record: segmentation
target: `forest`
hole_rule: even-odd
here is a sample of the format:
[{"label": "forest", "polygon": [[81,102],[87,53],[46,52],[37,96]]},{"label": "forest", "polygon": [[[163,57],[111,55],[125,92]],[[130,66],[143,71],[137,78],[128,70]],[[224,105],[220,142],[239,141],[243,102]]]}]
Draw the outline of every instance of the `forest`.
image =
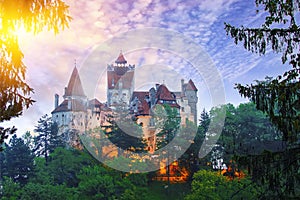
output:
[{"label": "forest", "polygon": [[[256,110],[254,103],[244,103],[236,107],[230,104],[212,108],[209,112],[203,110],[200,116],[200,122],[194,142],[178,161],[178,176],[180,176],[180,170],[187,169],[189,178],[184,182],[168,181],[159,181],[154,178],[159,176],[159,171],[144,173],[129,173],[117,171],[106,166],[94,158],[88,151],[75,149],[65,144],[62,136],[58,134],[57,125],[46,115],[41,117],[35,130],[37,134],[33,136],[28,132],[21,137],[13,136],[7,144],[3,145],[4,151],[0,153],[1,181],[1,199],[163,199],[168,196],[178,199],[269,199],[278,197],[292,199],[300,195],[299,154],[287,154],[287,146],[282,140],[282,134],[270,121],[263,112]],[[216,145],[208,155],[200,159],[197,153],[201,147],[211,120],[216,117],[222,108],[226,106],[226,114],[225,125]],[[127,163],[122,160],[121,164]]]},{"label": "forest", "polygon": [[[185,153],[172,165],[172,174],[169,166],[164,166],[159,170],[145,173],[117,171],[99,162],[90,152],[83,148],[76,149],[65,143],[65,134],[59,134],[58,127],[48,115],[43,115],[37,123],[34,134],[27,132],[21,137],[16,136],[17,127],[0,127],[0,195],[1,199],[148,199],[299,199],[300,195],[300,91],[300,52],[300,30],[297,22],[299,18],[300,4],[299,0],[254,0],[261,25],[257,27],[236,26],[226,22],[224,24],[225,34],[231,38],[235,44],[254,54],[263,56],[270,52],[277,54],[286,70],[277,76],[255,81],[245,85],[237,83],[234,88],[250,102],[237,105],[228,104],[215,107],[208,111],[203,110],[199,117],[199,126],[188,122],[184,130],[193,130],[196,126],[196,134]],[[17,33],[18,28],[23,27],[25,31],[37,34],[45,30],[52,31],[56,34],[68,27],[72,18],[69,14],[69,7],[63,0],[29,0],[25,1],[3,0],[0,4],[1,11],[0,18],[0,123],[22,116],[24,111],[33,105],[35,101],[32,96],[34,91],[25,78],[27,68],[24,62],[24,54],[20,48]],[[144,151],[144,140],[132,140],[112,123],[111,131],[106,135],[113,143],[121,145],[124,151]],[[172,118],[172,109],[164,126],[160,127],[158,147],[163,147],[176,138],[176,131],[179,121]],[[225,110],[225,119],[221,134],[214,145],[206,144],[207,138],[217,137],[214,133],[209,131],[211,122],[218,122]],[[132,159],[125,156],[112,161],[114,165],[132,165]],[[199,157],[199,151],[210,152],[203,157]],[[175,181],[184,174],[184,181]],[[141,167],[147,167],[146,161]]]}]

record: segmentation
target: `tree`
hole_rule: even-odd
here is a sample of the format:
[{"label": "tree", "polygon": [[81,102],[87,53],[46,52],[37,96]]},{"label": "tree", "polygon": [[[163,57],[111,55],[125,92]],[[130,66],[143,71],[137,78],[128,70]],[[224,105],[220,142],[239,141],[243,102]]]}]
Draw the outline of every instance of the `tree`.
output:
[{"label": "tree", "polygon": [[165,104],[161,106],[156,106],[155,111],[155,116],[154,116],[156,124],[156,129],[160,131],[156,134],[156,139],[157,143],[156,145],[158,149],[168,145],[176,135],[180,127],[180,117],[177,108],[173,108],[169,105]]},{"label": "tree", "polygon": [[[189,140],[190,142],[190,146],[178,160],[180,168],[182,169],[186,169],[188,171],[189,179],[190,180],[191,180],[194,173],[194,172],[198,171],[199,167],[199,158],[198,154],[205,136],[205,133],[202,132],[202,128],[201,123],[198,127],[192,122],[187,120],[185,125],[180,132],[181,137],[187,137],[183,139],[187,142],[187,139],[191,133],[195,133],[196,132],[195,136],[193,140]],[[178,146],[182,146],[184,145],[180,145]]]},{"label": "tree", "polygon": [[20,191],[21,187],[20,184],[13,181],[12,178],[4,177],[4,179],[2,183],[1,184],[2,188],[1,189],[0,196],[2,200],[8,200],[15,199],[19,199],[20,195]]},{"label": "tree", "polygon": [[10,128],[6,128],[0,127],[0,146],[1,144],[0,149],[1,152],[3,150],[3,146],[1,145],[5,142],[3,141],[8,138],[8,136],[15,133],[17,129],[14,127]]},{"label": "tree", "polygon": [[[202,145],[208,130],[209,126],[211,120],[208,112],[204,109],[200,115],[200,120],[199,118],[200,123],[198,127],[197,134],[194,140],[194,142],[191,146],[193,149],[194,147],[194,155],[198,157],[199,152],[201,148],[201,144]],[[207,155],[206,157],[199,160],[201,163],[202,167],[205,166],[208,161],[207,159],[208,157]]]},{"label": "tree", "polygon": [[30,148],[27,146],[22,138],[17,138],[15,134],[11,139],[8,146],[5,150],[6,169],[7,173],[8,174],[4,174],[9,177],[14,181],[23,185],[27,183],[30,176],[32,175],[34,167],[33,159],[34,157],[31,152]]},{"label": "tree", "polygon": [[26,131],[26,132],[22,137],[22,138],[27,146],[32,150],[34,147],[34,138],[30,132],[31,131]]},{"label": "tree", "polygon": [[[260,28],[246,28],[242,26],[238,28],[225,23],[225,29],[228,35],[234,38],[236,44],[242,42],[247,50],[261,55],[266,53],[266,49],[270,48],[277,53],[282,53],[282,64],[288,63],[291,68],[287,71],[275,78],[268,77],[263,81],[258,81],[254,84],[244,86],[238,83],[236,87],[241,95],[248,98],[255,103],[257,109],[267,113],[271,120],[278,128],[282,133],[282,138],[288,145],[285,151],[274,153],[270,155],[262,155],[255,160],[259,161],[267,159],[270,168],[266,167],[262,169],[271,171],[264,174],[260,174],[260,180],[263,181],[271,176],[273,181],[270,181],[268,187],[273,193],[282,198],[288,198],[297,195],[295,187],[299,184],[294,175],[298,173],[299,163],[300,114],[300,95],[299,91],[300,85],[300,42],[299,38],[300,34],[300,30],[296,21],[300,8],[300,0],[256,0],[256,7],[261,7],[268,13],[264,22]],[[273,182],[283,183],[284,188],[272,187]],[[278,163],[276,167],[272,165]]]},{"label": "tree", "polygon": [[52,121],[51,117],[50,116],[49,118],[47,114],[43,116],[39,119],[39,120],[35,130],[34,131],[40,134],[34,138],[34,142],[35,146],[33,150],[37,156],[44,156],[46,160],[46,163],[48,163],[49,154],[53,152],[58,147],[63,147],[64,145],[63,135],[60,135],[58,131],[58,127],[56,123]]},{"label": "tree", "polygon": [[92,166],[84,166],[77,176],[80,181],[78,187],[79,195],[79,199],[99,199],[103,200],[112,199],[126,199],[130,200],[147,199],[147,194],[148,190],[146,187],[147,185],[146,174],[126,174],[124,177],[124,173],[110,169],[100,165],[96,165]]},{"label": "tree", "polygon": [[[118,196],[120,196],[120,192],[124,192],[116,189],[121,186],[122,179],[121,178],[120,173],[115,173],[114,174],[112,170],[105,169],[104,167],[98,165],[94,165],[96,166],[90,167],[91,166],[84,167],[78,175],[78,177],[80,181],[78,187],[78,189],[80,193],[80,198],[83,199],[117,199]],[[123,186],[125,187],[125,183]]]},{"label": "tree", "polygon": [[91,155],[84,151],[80,151],[75,149],[65,149],[60,147],[55,149],[53,153],[50,154],[50,158],[51,158],[48,164],[45,168],[53,179],[54,184],[65,184],[70,187],[73,187],[78,185],[78,179],[76,175],[79,174],[80,170],[85,166],[92,166],[98,163]]},{"label": "tree", "polygon": [[106,127],[106,131],[105,132],[108,137],[109,140],[118,147],[119,147],[119,155],[121,154],[120,150],[125,150],[135,152],[141,152],[145,150],[146,144],[143,138],[143,136],[142,127],[138,125],[129,117],[128,112],[128,111],[121,108],[117,108],[119,109],[114,112],[118,114],[115,114],[107,116],[108,117],[108,121],[110,125]]},{"label": "tree", "polygon": [[211,199],[215,200],[220,199],[256,199],[259,197],[260,189],[257,185],[254,184],[250,181],[246,179],[236,180],[229,180],[224,176],[218,173],[206,170],[201,170],[194,174],[192,185],[192,190],[190,194],[186,196],[185,200],[192,200]]},{"label": "tree", "polygon": [[37,199],[52,200],[58,200],[65,199],[70,200],[77,199],[76,188],[69,188],[65,185],[52,185],[48,183],[45,184],[31,183],[26,184],[19,193],[20,195],[19,199],[29,200],[34,199],[39,200]]},{"label": "tree", "polygon": [[[11,0],[2,0],[0,4],[1,13],[0,18],[0,95],[0,123],[11,119],[11,118],[20,116],[25,108],[27,108],[32,105],[34,101],[30,96],[33,92],[33,89],[25,81],[26,67],[22,61],[24,56],[19,47],[17,32],[22,28],[29,32],[39,33],[45,28],[52,30],[57,34],[60,28],[66,28],[71,18],[68,14],[68,7],[62,0],[29,0],[25,1]],[[0,144],[2,144],[9,134],[13,134],[16,131],[15,127],[7,128],[0,127]]]},{"label": "tree", "polygon": [[201,132],[205,134],[207,131],[209,127],[210,121],[210,117],[208,112],[204,109],[203,109],[202,113],[200,115],[200,121],[199,119],[200,123],[199,127],[201,131]]},{"label": "tree", "polygon": [[247,50],[261,55],[265,53],[267,48],[271,47],[275,53],[282,52],[282,64],[288,62],[292,68],[281,75],[278,75],[275,79],[267,77],[265,81],[258,81],[254,84],[244,86],[238,83],[236,87],[241,95],[251,99],[256,105],[257,109],[261,110],[267,113],[274,124],[276,124],[283,134],[283,139],[293,143],[298,141],[300,129],[300,100],[300,95],[299,91],[300,85],[299,79],[300,61],[300,31],[299,27],[296,23],[296,17],[300,9],[300,4],[299,0],[293,0],[289,1],[283,0],[256,0],[256,7],[262,6],[264,11],[268,12],[264,22],[260,28],[249,28],[243,27],[237,28],[225,22],[225,30],[234,39],[235,43],[243,42],[244,46]]},{"label": "tree", "polygon": [[278,130],[274,124],[272,124],[266,114],[261,111],[257,110],[254,103],[249,102],[251,103],[247,103],[241,104],[237,107],[235,112],[236,114],[236,120],[239,131],[239,133],[237,136],[237,144],[238,146],[242,146],[243,144],[259,142],[268,141],[282,140],[282,136],[280,131]]}]

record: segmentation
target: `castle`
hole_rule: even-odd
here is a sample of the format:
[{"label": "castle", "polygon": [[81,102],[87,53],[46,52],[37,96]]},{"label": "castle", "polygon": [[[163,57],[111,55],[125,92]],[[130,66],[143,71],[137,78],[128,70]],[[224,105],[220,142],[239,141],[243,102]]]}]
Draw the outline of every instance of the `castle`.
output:
[{"label": "castle", "polygon": [[59,95],[55,94],[55,109],[51,112],[52,120],[58,124],[60,134],[68,132],[67,139],[71,146],[76,146],[79,142],[77,137],[71,134],[73,129],[73,131],[82,132],[98,127],[103,127],[108,123],[106,117],[110,113],[117,109],[120,106],[128,111],[128,115],[134,116],[138,124],[142,124],[143,133],[148,142],[148,151],[155,151],[155,134],[151,128],[153,125],[151,119],[151,109],[156,105],[163,105],[167,104],[172,108],[176,109],[181,119],[181,124],[185,125],[187,119],[197,124],[197,104],[198,100],[196,87],[191,79],[186,84],[182,78],[181,83],[181,87],[179,91],[171,92],[165,84],[157,84],[148,91],[134,91],[135,65],[128,64],[124,56],[121,52],[115,62],[107,66],[107,103],[102,103],[96,98],[89,100],[84,92],[79,74],[76,65],[74,68],[63,96],[63,100],[59,105]]}]

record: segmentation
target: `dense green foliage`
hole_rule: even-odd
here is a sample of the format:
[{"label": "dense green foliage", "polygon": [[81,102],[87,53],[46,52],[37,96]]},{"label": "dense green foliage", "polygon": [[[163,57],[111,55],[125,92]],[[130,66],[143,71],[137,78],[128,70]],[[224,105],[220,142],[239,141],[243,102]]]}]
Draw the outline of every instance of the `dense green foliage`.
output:
[{"label": "dense green foliage", "polygon": [[186,200],[204,200],[209,199],[213,200],[226,199],[258,199],[259,195],[259,188],[249,180],[245,179],[237,180],[238,179],[232,180],[228,180],[223,176],[219,173],[206,170],[201,170],[194,174],[192,185],[192,190],[190,194],[186,196]]},{"label": "dense green foliage", "polygon": [[156,130],[161,130],[156,134],[157,138],[157,148],[159,149],[165,146],[170,142],[178,135],[178,131],[180,126],[180,117],[178,113],[178,110],[173,108],[169,105],[165,104],[160,106],[160,105],[156,106],[155,110],[154,121],[155,119]]},{"label": "dense green foliage", "polygon": [[142,127],[133,122],[131,118],[128,118],[127,111],[121,108],[119,108],[114,114],[107,116],[110,125],[106,127],[106,136],[107,134],[109,140],[118,147],[119,147],[119,155],[122,155],[122,152],[126,150],[128,151],[137,152],[141,152],[145,150],[146,144],[142,136]]},{"label": "dense green foliage", "polygon": [[[299,154],[288,155],[292,153],[285,148],[280,131],[270,122],[265,114],[257,110],[252,102],[235,107],[229,104],[213,108],[209,112],[203,111],[200,115],[200,124],[193,142],[186,152],[178,159],[179,169],[186,169],[190,175],[188,182],[184,184],[153,181],[153,177],[157,176],[156,172],[148,173],[130,173],[117,171],[105,166],[84,150],[77,150],[67,147],[53,146],[47,158],[42,154],[34,154],[31,150],[35,150],[38,135],[34,137],[27,133],[22,138],[13,137],[9,143],[4,146],[5,150],[0,153],[1,184],[0,195],[2,199],[126,199],[130,200],[141,199],[165,199],[169,198],[178,199],[264,199],[278,198],[283,199],[295,198],[300,195]],[[198,154],[208,133],[210,122],[219,116],[226,107],[226,118],[222,133],[217,143],[206,157],[199,159]],[[147,162],[138,163],[131,158],[121,156],[110,161],[109,166],[115,167],[124,166],[124,171],[133,172],[144,171],[147,167]],[[184,139],[184,135],[196,130],[193,123],[187,122],[185,127],[181,129],[179,133]],[[54,136],[49,137],[49,144],[57,142],[56,132],[52,132],[46,128],[41,130],[40,134],[48,132]],[[242,172],[246,176],[237,177],[236,172]],[[224,166],[229,168],[226,172],[222,171]],[[285,171],[289,166],[293,166],[292,170]],[[277,143],[284,145],[278,149]],[[220,160],[223,162],[221,166],[217,165]]]},{"label": "dense green foliage", "polygon": [[22,185],[26,184],[28,180],[32,175],[33,174],[32,172],[34,168],[34,164],[33,161],[34,157],[31,151],[27,145],[25,144],[23,139],[19,138],[17,138],[15,134],[9,142],[5,150],[6,151],[2,153],[0,160],[1,158],[1,175],[2,177],[6,176],[12,179],[14,182],[19,183]]},{"label": "dense green foliage", "polygon": [[[272,145],[282,150],[262,153],[259,155],[242,156],[237,159],[247,165],[252,175],[254,180],[265,185],[266,191],[265,195],[269,197],[286,198],[290,198],[299,195],[300,150],[300,102],[299,83],[300,71],[300,30],[297,21],[300,9],[300,0],[256,0],[257,12],[263,12],[266,16],[263,24],[258,28],[249,28],[242,26],[238,28],[226,23],[225,24],[225,29],[229,35],[233,38],[236,44],[243,43],[245,49],[261,55],[265,54],[267,49],[271,49],[277,53],[281,53],[282,63],[290,65],[290,69],[279,75],[275,78],[268,77],[263,81],[258,81],[254,84],[244,86],[238,83],[236,87],[241,95],[249,99],[256,104],[256,108],[267,113],[272,123],[276,125],[280,131],[281,144],[279,143]],[[265,133],[260,135],[265,138]]]},{"label": "dense green foliage", "polygon": [[299,0],[270,0],[264,1],[260,0],[256,0],[257,12],[266,12],[267,15],[264,22],[260,28],[247,28],[243,26],[239,28],[232,26],[229,24],[225,24],[225,28],[228,34],[234,39],[236,44],[242,42],[245,49],[260,54],[264,54],[269,47],[276,53],[282,53],[282,62],[284,65],[287,61],[291,69],[278,76],[275,79],[267,77],[265,81],[258,81],[254,84],[243,86],[237,83],[237,89],[242,96],[249,98],[255,103],[257,108],[267,113],[274,124],[282,131],[284,140],[294,143],[299,139],[300,125],[300,115],[299,92],[300,84],[299,80],[300,60],[300,39],[300,30],[296,20],[300,10],[300,4]]},{"label": "dense green foliage", "polygon": [[[1,167],[6,170],[2,171],[0,184],[4,187],[0,191],[0,195],[1,199],[75,199],[139,199],[145,196],[149,190],[145,187],[148,185],[147,176],[144,174],[127,174],[110,169],[102,165],[86,152],[73,149],[57,148],[50,154],[47,166],[45,157],[36,157],[33,163],[33,157],[30,151],[27,154],[32,157],[27,158],[25,150],[21,155],[20,149],[26,147],[29,151],[29,146],[26,146],[23,139],[14,137],[3,152],[0,155]],[[15,159],[11,161],[5,157],[8,155]],[[5,166],[1,166],[4,162]]]},{"label": "dense green foliage", "polygon": [[[247,174],[255,184],[261,185],[260,198],[273,198],[278,197],[283,198],[292,198],[300,195],[300,158],[299,149],[288,149],[287,142],[282,140],[282,133],[272,124],[264,113],[256,109],[253,103],[241,104],[237,107],[229,104],[218,107],[212,108],[209,115],[210,121],[222,113],[222,109],[226,107],[226,117],[222,133],[217,143],[209,154],[204,158],[199,160],[199,169],[208,169],[222,170],[225,165],[234,168],[225,174],[234,178],[234,172],[242,171]],[[205,129],[205,125],[201,123],[198,129],[198,132]],[[198,135],[204,140],[206,133]]]}]

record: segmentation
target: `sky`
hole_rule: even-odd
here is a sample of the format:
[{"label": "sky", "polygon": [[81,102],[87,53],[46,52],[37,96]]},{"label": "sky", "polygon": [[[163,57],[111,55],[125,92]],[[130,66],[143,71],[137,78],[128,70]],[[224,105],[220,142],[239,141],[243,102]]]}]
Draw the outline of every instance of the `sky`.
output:
[{"label": "sky", "polygon": [[[110,1],[98,0],[65,0],[70,7],[70,14],[73,19],[70,23],[70,27],[55,35],[51,32],[44,31],[36,35],[20,31],[19,40],[21,49],[24,54],[24,62],[27,66],[26,81],[34,90],[33,99],[37,101],[18,118],[4,124],[6,126],[15,125],[18,129],[18,135],[22,135],[27,131],[32,131],[37,124],[38,119],[45,114],[50,115],[54,108],[54,94],[59,94],[61,103],[63,94],[75,64],[78,69],[87,95],[91,99],[95,97],[104,103],[106,99],[105,71],[107,64],[112,64],[122,49],[128,63],[136,65],[135,90],[144,90],[149,89],[156,83],[164,83],[173,91],[179,90],[180,84],[180,79],[193,79],[198,89],[198,114],[204,107],[207,111],[213,106],[223,101],[221,93],[224,93],[224,103],[230,103],[237,105],[248,100],[242,98],[234,88],[235,83],[249,84],[256,80],[262,80],[266,76],[275,76],[283,72],[287,68],[281,64],[280,55],[268,51],[263,57],[247,51],[240,45],[235,45],[233,39],[226,35],[224,28],[224,21],[234,26],[259,27],[264,19],[265,13],[260,11],[257,15],[254,0],[134,0],[114,0]],[[217,86],[217,90],[213,90]]]}]

